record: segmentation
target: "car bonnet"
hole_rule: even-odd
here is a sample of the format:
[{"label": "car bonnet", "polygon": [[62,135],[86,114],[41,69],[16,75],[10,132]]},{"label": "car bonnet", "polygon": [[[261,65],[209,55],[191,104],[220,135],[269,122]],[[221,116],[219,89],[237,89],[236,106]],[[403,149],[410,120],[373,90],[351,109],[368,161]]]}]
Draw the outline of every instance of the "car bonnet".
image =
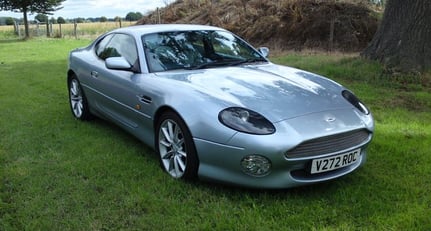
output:
[{"label": "car bonnet", "polygon": [[156,73],[156,76],[182,82],[174,84],[187,85],[182,87],[189,87],[201,94],[208,96],[206,98],[211,100],[226,107],[233,106],[246,108],[258,112],[274,123],[279,121],[313,113],[318,112],[348,108],[353,108],[343,97],[341,93],[345,88],[335,82],[321,76],[297,69],[270,63],[269,64],[237,66],[233,67],[212,68],[200,70],[179,70]]}]

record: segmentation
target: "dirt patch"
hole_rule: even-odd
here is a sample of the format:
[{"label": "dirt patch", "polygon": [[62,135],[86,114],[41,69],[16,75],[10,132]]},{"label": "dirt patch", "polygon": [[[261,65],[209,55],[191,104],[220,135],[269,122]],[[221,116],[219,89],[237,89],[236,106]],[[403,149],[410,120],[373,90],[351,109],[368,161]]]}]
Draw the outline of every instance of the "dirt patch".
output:
[{"label": "dirt patch", "polygon": [[315,49],[349,51],[358,51],[363,49],[372,38],[378,26],[378,20],[373,12],[366,4],[334,1],[306,0],[267,1],[257,0],[212,0],[208,1],[190,0],[184,0],[175,2],[157,11],[152,12],[140,20],[137,24],[170,23],[189,23],[213,25],[225,28],[243,37],[257,46],[267,46],[278,49],[293,49],[297,50],[308,49]]}]

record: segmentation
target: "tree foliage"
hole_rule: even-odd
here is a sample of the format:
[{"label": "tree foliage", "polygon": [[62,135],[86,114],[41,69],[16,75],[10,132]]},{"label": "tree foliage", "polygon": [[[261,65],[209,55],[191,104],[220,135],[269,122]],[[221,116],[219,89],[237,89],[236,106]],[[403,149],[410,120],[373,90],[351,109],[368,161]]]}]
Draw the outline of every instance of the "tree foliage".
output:
[{"label": "tree foliage", "polygon": [[53,17],[51,17],[51,19],[49,21],[50,23],[55,24],[57,23],[57,19]]},{"label": "tree foliage", "polygon": [[79,17],[75,19],[75,22],[78,23],[84,23],[85,21],[85,19],[81,17]]},{"label": "tree foliage", "polygon": [[39,15],[38,13],[35,17],[36,20],[42,23],[44,23],[48,21],[48,16],[44,14],[39,13]]},{"label": "tree foliage", "polygon": [[142,13],[138,12],[130,12],[126,15],[125,19],[128,21],[136,21],[142,18],[143,17]]},{"label": "tree foliage", "polygon": [[58,17],[57,20],[58,25],[59,24],[63,24],[67,22],[66,21],[63,17]]},{"label": "tree foliage", "polygon": [[32,1],[26,0],[0,0],[0,9],[3,10],[23,13],[24,22],[25,26],[25,35],[27,39],[29,36],[28,19],[27,14],[30,13],[51,14],[51,12],[61,9],[61,4],[66,0],[30,0]]},{"label": "tree foliage", "polygon": [[14,25],[14,19],[11,17],[7,17],[5,21],[5,24],[8,25]]}]

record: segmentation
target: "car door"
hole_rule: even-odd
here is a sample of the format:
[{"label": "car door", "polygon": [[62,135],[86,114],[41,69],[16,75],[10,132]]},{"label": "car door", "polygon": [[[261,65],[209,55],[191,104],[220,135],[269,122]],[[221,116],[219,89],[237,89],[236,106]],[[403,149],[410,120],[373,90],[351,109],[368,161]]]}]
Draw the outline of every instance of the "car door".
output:
[{"label": "car door", "polygon": [[[94,65],[91,75],[92,80],[94,81],[93,85],[98,94],[96,101],[96,106],[101,113],[110,119],[115,121],[121,126],[131,130],[138,128],[140,123],[140,117],[149,118],[146,114],[140,111],[140,103],[139,93],[140,91],[137,82],[142,74],[140,73],[139,60],[135,39],[131,35],[118,33],[106,39],[110,41],[102,40],[96,47],[95,52],[98,57],[98,65]],[[126,59],[132,67],[132,70],[118,70],[108,69],[105,64],[105,60],[111,57],[122,57]]]}]

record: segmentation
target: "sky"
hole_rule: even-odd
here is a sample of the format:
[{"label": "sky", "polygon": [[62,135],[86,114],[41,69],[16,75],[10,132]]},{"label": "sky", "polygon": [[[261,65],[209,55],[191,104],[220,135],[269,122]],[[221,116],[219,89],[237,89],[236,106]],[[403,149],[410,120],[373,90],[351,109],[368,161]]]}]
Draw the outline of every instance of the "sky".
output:
[{"label": "sky", "polygon": [[[49,15],[49,18],[53,17],[55,18],[62,17],[66,19],[79,18],[77,17],[86,18],[92,18],[104,16],[108,18],[115,18],[117,15],[123,18],[130,12],[138,12],[145,14],[150,11],[154,10],[158,7],[163,7],[175,0],[131,0],[127,1],[117,0],[67,0],[62,3],[63,9],[53,12],[53,15]],[[6,17],[23,18],[23,13],[16,13],[9,11],[0,11],[0,17]],[[28,14],[30,20],[34,19],[35,14],[32,15]]]}]

